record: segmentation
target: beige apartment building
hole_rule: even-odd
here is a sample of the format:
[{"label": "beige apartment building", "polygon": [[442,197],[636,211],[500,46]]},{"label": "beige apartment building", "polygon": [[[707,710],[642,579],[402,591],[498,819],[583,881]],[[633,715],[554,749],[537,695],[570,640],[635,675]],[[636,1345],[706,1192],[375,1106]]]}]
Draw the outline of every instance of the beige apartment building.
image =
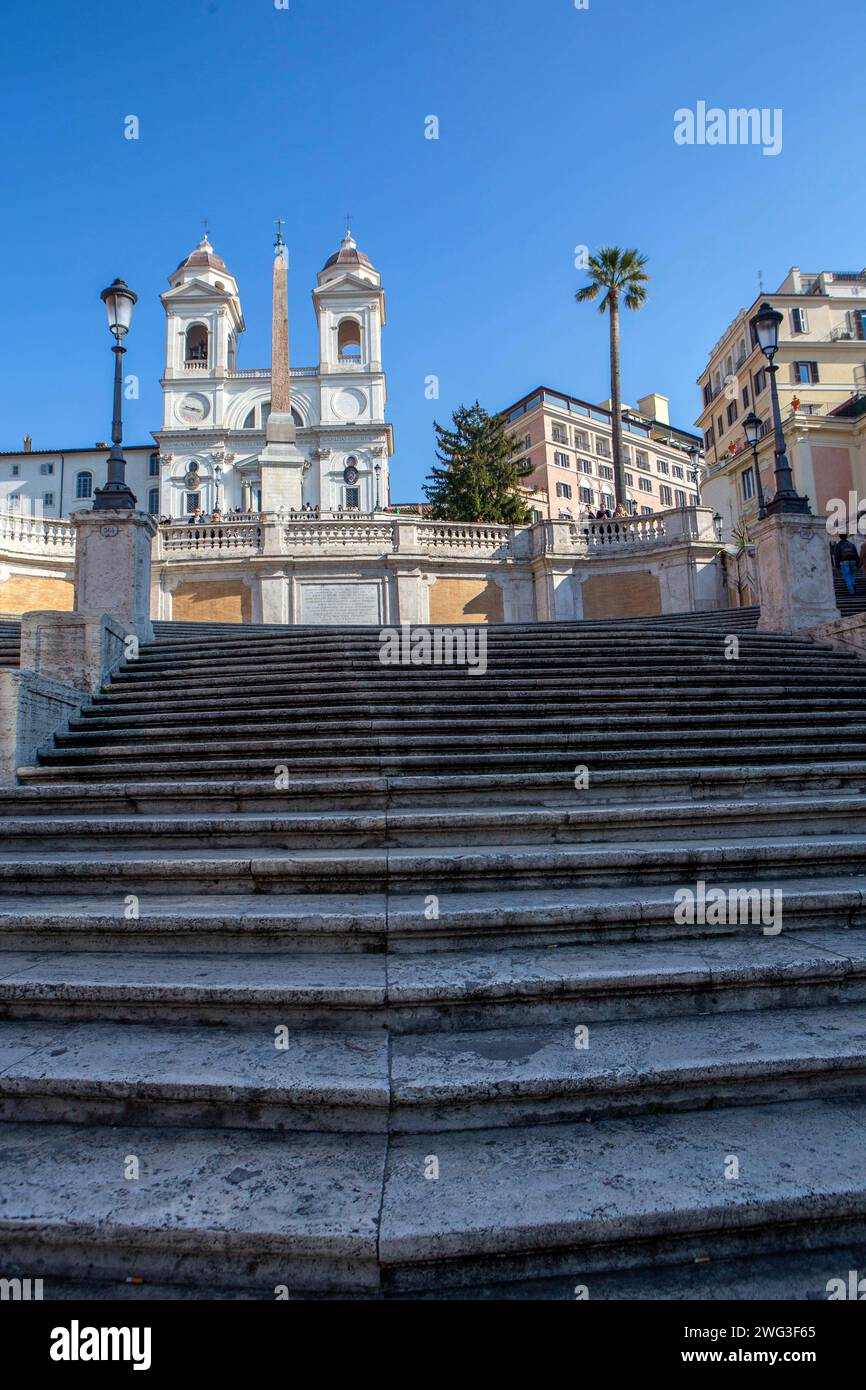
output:
[{"label": "beige apartment building", "polygon": [[866,271],[805,273],[794,267],[775,293],[759,295],[748,309],[742,309],[712,350],[699,380],[704,405],[697,422],[703,438],[707,466],[702,492],[704,503],[722,516],[726,538],[741,523],[758,515],[758,491],[752,450],[746,443],[742,423],[753,410],[762,422],[763,434],[759,450],[761,480],[767,501],[774,495],[774,448],[770,380],[764,356],[753,339],[749,322],[765,298],[784,316],[779,332],[777,385],[789,459],[797,490],[808,497],[814,512],[823,513],[838,498],[846,499],[852,490],[866,497],[864,466],[864,413],[859,403],[866,394]]},{"label": "beige apartment building", "polygon": [[[612,417],[609,401],[598,405],[541,386],[502,412],[519,441],[519,456],[534,467],[523,486],[533,521],[561,518],[575,518],[588,509],[614,508]],[[702,457],[700,436],[670,424],[668,398],[655,394],[639,399],[637,409],[623,407],[624,458],[627,504],[633,515],[647,515],[698,504]]]}]

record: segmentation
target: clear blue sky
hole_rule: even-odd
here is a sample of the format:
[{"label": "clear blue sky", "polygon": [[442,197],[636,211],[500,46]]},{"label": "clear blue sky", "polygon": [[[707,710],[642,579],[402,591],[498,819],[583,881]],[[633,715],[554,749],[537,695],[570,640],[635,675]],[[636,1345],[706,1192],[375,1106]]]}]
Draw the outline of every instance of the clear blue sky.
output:
[{"label": "clear blue sky", "polygon": [[[0,229],[5,319],[0,377],[0,448],[16,448],[27,431],[37,447],[88,445],[109,431],[111,355],[99,290],[121,274],[141,295],[126,368],[141,374],[142,399],[127,405],[127,440],[143,443],[160,424],[159,377],[165,343],[160,291],[209,218],[213,242],[239,280],[247,324],[240,365],[268,365],[272,219],[285,216],[291,255],[293,361],[306,366],[317,358],[310,291],[351,210],[358,242],[382,271],[390,316],[384,348],[396,438],[394,498],[417,497],[432,460],[432,420],[477,397],[493,411],[542,382],[597,401],[609,395],[605,324],[592,307],[574,305],[576,244],[637,246],[650,257],[650,304],[624,323],[623,376],[627,400],[657,390],[671,397],[674,422],[690,426],[697,412],[696,374],[728,320],[756,293],[758,270],[773,289],[790,267],[860,270],[866,262],[862,168],[863,92],[854,55],[862,26],[862,0],[733,0],[710,7],[691,0],[591,0],[588,12],[566,0],[292,0],[286,13],[267,0],[51,0],[4,8],[0,80],[4,198]],[[680,148],[673,141],[674,111],[702,100],[716,106],[782,107],[784,152],[770,159],[757,148]],[[423,380],[434,372],[441,378],[441,400],[426,401]],[[438,143],[422,138],[429,113],[442,121]],[[140,141],[123,139],[128,114],[141,118]]]}]

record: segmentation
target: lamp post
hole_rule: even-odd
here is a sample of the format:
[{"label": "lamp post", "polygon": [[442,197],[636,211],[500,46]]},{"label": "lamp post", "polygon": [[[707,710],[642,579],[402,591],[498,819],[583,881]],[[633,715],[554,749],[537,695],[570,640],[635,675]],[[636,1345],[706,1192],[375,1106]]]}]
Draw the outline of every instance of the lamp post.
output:
[{"label": "lamp post", "polygon": [[758,516],[761,521],[766,518],[767,512],[758,457],[758,446],[762,433],[762,422],[753,410],[746,418],[744,422],[744,430],[747,440],[753,451],[758,503]]},{"label": "lamp post", "polygon": [[381,505],[381,497],[380,486],[382,470],[382,466],[380,462],[376,462],[374,471],[376,478],[376,488],[375,509],[377,513],[380,509]]},{"label": "lamp post", "polygon": [[775,363],[775,356],[778,349],[779,328],[784,316],[765,300],[751,320],[751,326],[759,346],[767,361],[771,380],[771,392],[775,437],[775,470],[776,492],[772,500],[766,505],[765,514],[773,514],[781,512],[811,514],[808,499],[799,495],[794,487],[792,474],[787,455],[782,425],[776,376],[778,369]]},{"label": "lamp post", "polygon": [[119,278],[100,294],[107,309],[109,328],[116,340],[112,350],[115,355],[114,400],[111,438],[113,447],[109,456],[106,485],[94,493],[93,510],[134,510],[138,501],[125,480],[125,460],[122,449],[122,358],[126,350],[122,342],[129,329],[137,295]]},{"label": "lamp post", "polygon": [[714,513],[713,521],[718,542],[721,542],[722,538],[724,522],[723,518],[720,513]]}]

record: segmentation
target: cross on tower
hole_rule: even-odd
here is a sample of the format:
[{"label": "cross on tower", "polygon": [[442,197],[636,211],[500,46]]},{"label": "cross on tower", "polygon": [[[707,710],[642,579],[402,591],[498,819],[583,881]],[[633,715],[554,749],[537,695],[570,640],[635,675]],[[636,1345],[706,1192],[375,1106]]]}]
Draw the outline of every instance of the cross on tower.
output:
[{"label": "cross on tower", "polygon": [[209,226],[207,216],[202,220],[202,224],[204,229],[204,239],[207,240],[208,238],[208,234]]},{"label": "cross on tower", "polygon": [[275,247],[279,248],[285,245],[282,233],[282,228],[285,222],[285,219],[275,219],[275,224],[277,227],[277,235],[275,241]]},{"label": "cross on tower", "polygon": [[351,237],[351,225],[352,215],[349,211],[346,215],[347,221],[347,237]]}]

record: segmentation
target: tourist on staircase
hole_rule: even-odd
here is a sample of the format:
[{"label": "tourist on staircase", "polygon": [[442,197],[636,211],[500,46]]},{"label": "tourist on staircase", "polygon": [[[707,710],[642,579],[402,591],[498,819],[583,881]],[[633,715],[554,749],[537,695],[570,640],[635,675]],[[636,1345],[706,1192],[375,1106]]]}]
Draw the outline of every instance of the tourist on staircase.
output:
[{"label": "tourist on staircase", "polygon": [[856,574],[858,566],[862,561],[862,552],[858,554],[857,547],[844,532],[839,538],[834,550],[834,564],[842,576],[849,594],[855,595]]}]

